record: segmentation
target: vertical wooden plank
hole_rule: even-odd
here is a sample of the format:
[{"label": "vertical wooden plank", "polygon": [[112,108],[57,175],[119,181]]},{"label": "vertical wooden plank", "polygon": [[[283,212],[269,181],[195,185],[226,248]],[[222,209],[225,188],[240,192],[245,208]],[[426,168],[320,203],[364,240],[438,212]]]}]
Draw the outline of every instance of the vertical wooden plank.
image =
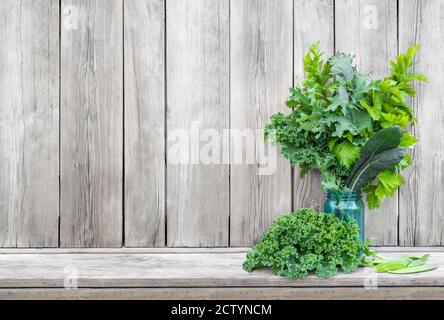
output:
[{"label": "vertical wooden plank", "polygon": [[[334,15],[333,0],[294,0],[294,83],[296,84],[305,78],[303,60],[305,55],[312,44],[319,40],[321,44],[321,49],[329,55],[333,54],[334,50]],[[306,207],[315,208],[322,211],[325,198],[325,194],[321,192],[321,178],[319,172],[312,172],[308,174],[302,179],[299,178],[300,172],[300,168],[294,167],[294,192],[293,201],[295,209]]]},{"label": "vertical wooden plank", "polygon": [[123,23],[122,0],[62,0],[62,9],[61,98],[61,211],[61,247],[119,247],[122,242],[122,226],[123,118]]},{"label": "vertical wooden plank", "polygon": [[415,72],[427,74],[429,83],[415,83],[417,94],[413,106],[419,122],[411,129],[418,141],[412,155],[414,160],[413,165],[404,175],[407,182],[400,190],[400,198],[399,235],[400,245],[411,246],[444,245],[444,214],[442,210],[444,206],[444,141],[442,137],[444,133],[444,112],[443,107],[444,101],[442,90],[444,83],[444,66],[442,62],[442,52],[444,52],[444,2],[438,1],[407,0],[399,2],[399,46],[401,51],[405,51],[411,44],[421,44],[421,49],[417,58],[419,62],[415,67]]},{"label": "vertical wooden plank", "polygon": [[[264,145],[263,134],[256,134],[258,129],[263,129],[272,114],[278,111],[286,111],[285,102],[288,97],[288,88],[292,85],[293,5],[291,0],[274,1],[260,0],[231,0],[231,130],[241,130],[253,134],[253,139],[244,141],[242,153],[246,154],[241,165],[234,160],[239,156],[234,146],[242,141],[233,141],[231,175],[231,246],[253,245],[278,215],[289,212],[291,208],[291,170],[289,162],[277,153],[270,153],[268,173],[261,175],[258,154]],[[247,164],[248,150],[250,150],[252,145],[256,161],[252,164]],[[275,160],[275,169],[271,164]]]},{"label": "vertical wooden plank", "polygon": [[0,70],[0,247],[53,247],[58,245],[58,226],[59,192],[58,180],[59,164],[59,144],[58,137],[59,123],[59,47],[58,43],[59,17],[59,2],[51,0],[30,1],[32,0],[16,1],[0,0],[0,59],[1,63]]},{"label": "vertical wooden plank", "polygon": [[[382,78],[388,75],[389,69],[389,61],[397,55],[397,5],[396,0],[361,0],[357,1],[343,0],[336,0],[335,18],[336,24],[336,50],[357,54],[356,61],[361,72],[371,72],[375,78]],[[380,209],[370,211],[366,209],[366,236],[374,237],[376,245],[397,245],[398,203],[398,196],[396,195],[384,203]]]},{"label": "vertical wooden plank", "polygon": [[126,0],[124,11],[125,36],[124,40],[125,56],[125,131],[125,186],[124,190],[125,198],[125,246],[165,246],[165,241],[165,117],[164,112],[165,102],[165,83],[164,78],[165,60],[164,53],[165,11],[164,0]]},{"label": "vertical wooden plank", "polygon": [[[184,246],[188,247],[201,246],[226,246],[228,241],[229,195],[229,166],[222,163],[220,158],[208,164],[203,163],[199,153],[208,142],[200,141],[198,129],[202,135],[207,128],[220,137],[213,137],[213,143],[219,146],[223,129],[229,128],[229,0],[176,0],[167,2],[167,134],[168,158],[167,177],[167,242],[169,246]],[[182,148],[183,161],[179,162],[174,151],[179,144]],[[228,150],[220,150],[221,155]]]}]

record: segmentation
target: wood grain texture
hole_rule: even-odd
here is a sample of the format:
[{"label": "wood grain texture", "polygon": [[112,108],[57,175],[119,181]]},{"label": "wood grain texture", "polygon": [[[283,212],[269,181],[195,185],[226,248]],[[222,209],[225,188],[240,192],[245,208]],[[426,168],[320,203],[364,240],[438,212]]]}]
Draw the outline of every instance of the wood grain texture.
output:
[{"label": "wood grain texture", "polygon": [[[335,12],[336,29],[336,49],[342,51],[356,54],[356,62],[361,72],[371,72],[375,78],[383,78],[389,74],[389,61],[397,55],[397,5],[396,0],[383,1],[377,0],[361,0],[357,1],[343,0],[337,0]],[[366,209],[366,236],[375,238],[374,244],[381,245],[397,245],[398,241],[397,225],[398,221],[398,197],[396,193],[392,198],[388,199],[379,210],[372,210]]]},{"label": "wood grain texture", "polygon": [[[210,254],[235,253],[245,254],[251,250],[251,247],[230,247],[196,248],[179,248],[157,247],[149,247],[145,248],[139,247],[134,248],[0,248],[0,255],[13,254],[50,254],[54,255],[65,254],[163,254],[167,253],[172,254],[187,254],[206,253]],[[432,247],[394,247],[377,247],[377,251],[381,253],[408,254],[409,256],[411,251],[418,255],[422,255],[426,253],[444,252],[444,247],[440,246]]]},{"label": "wood grain texture", "polygon": [[418,141],[413,152],[413,166],[407,170],[405,176],[407,183],[400,190],[400,210],[399,225],[400,245],[444,245],[443,227],[444,223],[444,214],[442,210],[444,206],[444,141],[442,137],[444,118],[443,102],[444,66],[442,59],[442,53],[444,49],[444,3],[440,1],[418,1],[408,0],[400,1],[399,16],[399,23],[400,27],[399,42],[400,50],[405,51],[411,44],[420,44],[421,48],[416,59],[420,62],[415,66],[415,72],[424,73],[428,78],[430,82],[414,84],[417,94],[413,105],[418,122],[412,130]]},{"label": "wood grain texture", "polygon": [[125,64],[125,127],[125,192],[124,202],[125,214],[125,246],[165,246],[165,92],[165,6],[164,0],[126,0],[124,10],[125,38],[124,42]]},{"label": "wood grain texture", "polygon": [[[60,254],[89,254],[93,253],[102,254],[162,254],[169,253],[178,254],[201,253],[210,253],[214,254],[223,253],[246,253],[252,249],[249,247],[239,247],[233,248],[229,247],[193,248],[146,247],[123,247],[121,248],[0,248],[0,255],[7,254],[51,254],[55,255]],[[418,251],[420,249],[427,251],[431,251],[441,249],[440,251],[444,251],[444,248],[440,247],[423,247],[419,248],[407,247],[403,247],[403,249],[407,248]],[[397,249],[397,247],[392,247],[393,249]]]},{"label": "wood grain texture", "polygon": [[[167,126],[168,130],[167,181],[167,240],[168,246],[196,247],[201,246],[228,246],[229,194],[229,166],[222,163],[222,154],[230,150],[220,150],[220,157],[208,163],[204,163],[205,159],[201,158],[200,153],[208,143],[221,144],[218,137],[203,137],[205,128],[211,130],[207,132],[222,136],[223,129],[229,128],[229,0],[179,0],[167,2]],[[201,131],[202,137],[192,129],[193,125]],[[177,157],[187,156],[184,161],[179,162]],[[217,148],[210,148],[216,155]],[[179,147],[179,153],[173,153]]]},{"label": "wood grain texture", "polygon": [[278,287],[250,288],[246,287],[240,288],[203,288],[135,288],[129,289],[125,288],[79,289],[74,290],[58,289],[0,289],[0,300],[63,300],[67,299],[74,300],[346,300],[444,300],[444,290],[440,287],[387,287],[371,289],[363,288],[306,288]]},{"label": "wood grain texture", "polygon": [[[317,288],[350,287],[357,288],[376,287],[380,288],[395,287],[444,287],[444,252],[433,252],[430,257],[430,263],[439,265],[438,269],[429,272],[405,275],[397,275],[385,273],[377,273],[371,268],[361,268],[349,274],[339,273],[332,278],[324,279],[312,275],[296,281],[272,274],[270,269],[262,269],[249,273],[242,269],[246,252],[201,253],[197,252],[184,254],[170,253],[151,254],[147,253],[132,254],[128,253],[110,253],[34,254],[3,254],[0,260],[0,288],[10,289],[17,288],[63,288],[69,276],[76,277],[78,288],[199,288],[210,287],[223,288],[230,287],[239,288],[256,287],[305,288]],[[385,252],[384,255],[391,258],[399,257],[406,254],[405,252]],[[411,255],[420,255],[420,251],[411,253]]]},{"label": "wood grain texture", "polygon": [[96,0],[92,1],[70,0],[62,0],[61,99],[61,204],[60,231],[62,247],[120,247],[122,243],[123,128],[123,6],[122,0]]},{"label": "wood grain texture", "polygon": [[12,1],[0,0],[0,59],[1,63],[0,70],[0,247],[57,247],[58,239],[59,188],[58,182],[59,166],[59,145],[58,141],[59,119],[59,46],[58,42],[59,26],[59,1],[37,0]]},{"label": "wood grain texture", "polygon": [[[311,45],[316,41],[320,41],[321,49],[329,55],[333,54],[334,50],[334,15],[333,0],[305,0],[301,1],[294,1],[294,83],[297,84],[305,77],[303,62],[304,57]],[[293,203],[295,209],[308,207],[323,210],[323,205],[325,201],[325,194],[321,192],[321,178],[319,172],[312,172],[299,179],[300,171],[299,167],[294,167],[294,174]]]},{"label": "wood grain texture", "polygon": [[[255,0],[239,0],[231,2],[231,130],[251,132],[253,138],[244,142],[240,151],[236,146],[240,143],[239,139],[232,144],[231,153],[233,163],[231,167],[231,216],[230,233],[232,246],[254,245],[277,216],[291,211],[291,169],[288,161],[275,152],[269,152],[266,165],[260,164],[261,160],[258,155],[264,148],[264,144],[262,130],[272,114],[286,109],[284,102],[288,97],[288,89],[292,83],[292,45],[293,3],[289,0],[277,1]],[[240,153],[244,154],[243,163],[234,162]],[[248,152],[252,150],[254,163],[247,160]]]}]

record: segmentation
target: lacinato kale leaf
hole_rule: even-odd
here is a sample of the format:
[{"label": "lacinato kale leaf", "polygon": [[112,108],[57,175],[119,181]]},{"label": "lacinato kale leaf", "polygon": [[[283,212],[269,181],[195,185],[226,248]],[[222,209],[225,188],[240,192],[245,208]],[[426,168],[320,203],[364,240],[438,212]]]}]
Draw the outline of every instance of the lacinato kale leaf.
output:
[{"label": "lacinato kale leaf", "polygon": [[353,271],[363,264],[366,257],[375,255],[369,248],[370,240],[363,243],[359,240],[359,232],[358,225],[353,221],[342,221],[330,214],[320,213],[313,209],[300,209],[295,212],[280,217],[272,224],[260,242],[249,252],[243,265],[244,269],[250,272],[258,268],[268,267],[272,269],[273,273],[293,279],[302,278],[313,272],[319,277],[328,278],[340,271],[348,273]]},{"label": "lacinato kale leaf", "polygon": [[[346,182],[347,187],[353,190],[360,190],[365,187],[376,177],[386,186],[388,179],[382,180],[382,176],[394,178],[394,176],[389,175],[390,170],[400,163],[404,158],[407,153],[407,148],[401,148],[399,147],[403,134],[399,127],[389,127],[381,130],[374,134],[364,145],[361,150],[360,157],[353,167],[349,176]],[[398,183],[390,183],[390,187],[396,189],[386,189],[391,191],[386,193],[392,195],[399,185]]]}]

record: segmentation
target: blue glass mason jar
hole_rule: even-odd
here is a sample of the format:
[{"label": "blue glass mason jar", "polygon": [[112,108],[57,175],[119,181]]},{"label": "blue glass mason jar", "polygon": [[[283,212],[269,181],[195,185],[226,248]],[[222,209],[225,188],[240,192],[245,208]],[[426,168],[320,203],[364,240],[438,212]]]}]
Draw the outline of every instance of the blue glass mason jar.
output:
[{"label": "blue glass mason jar", "polygon": [[333,214],[340,219],[345,221],[349,221],[351,220],[356,221],[359,227],[359,237],[361,241],[364,241],[365,233],[365,207],[362,199],[362,195],[361,191],[344,191],[340,192],[332,191],[328,191],[326,201],[324,205],[324,212],[326,213]]}]

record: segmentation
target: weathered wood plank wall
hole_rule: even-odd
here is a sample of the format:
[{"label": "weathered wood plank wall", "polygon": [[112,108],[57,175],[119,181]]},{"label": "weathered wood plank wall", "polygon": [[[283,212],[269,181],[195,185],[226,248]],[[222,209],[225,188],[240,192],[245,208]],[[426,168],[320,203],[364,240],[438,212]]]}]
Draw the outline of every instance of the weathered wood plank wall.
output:
[{"label": "weathered wood plank wall", "polygon": [[[219,132],[229,127],[229,0],[176,0],[167,2],[167,136],[168,150],[173,151],[180,146],[178,153],[172,152],[166,155],[169,164],[167,168],[167,246],[228,246],[229,199],[229,167],[221,163],[201,163],[201,147],[207,144],[195,135],[202,130],[209,129]],[[179,159],[187,160],[176,163]]]},{"label": "weathered wood plank wall", "polygon": [[58,1],[17,1],[1,0],[0,5],[0,66],[1,70],[0,81],[0,247],[58,247],[59,185],[58,179],[59,171],[59,8]]},{"label": "weathered wood plank wall", "polygon": [[[293,4],[291,0],[274,1],[260,0],[238,0],[231,3],[231,129],[253,132],[253,137],[245,143],[245,149],[253,144],[255,150],[265,150],[263,135],[258,129],[263,129],[272,114],[279,111],[286,111],[283,103],[288,95],[288,88],[292,82],[292,44]],[[291,210],[291,168],[287,161],[280,156],[276,162],[274,174],[264,174],[266,169],[260,165],[260,151],[255,154],[254,163],[248,164],[246,158],[241,165],[237,162],[231,165],[231,222],[230,226],[231,246],[247,246],[255,243],[278,215]],[[231,151],[236,156],[236,144],[236,140]]]},{"label": "weathered wood plank wall", "polygon": [[[81,247],[244,246],[253,244],[276,217],[295,208],[307,206],[321,208],[324,197],[319,191],[319,175],[312,174],[299,181],[299,169],[291,169],[286,161],[278,154],[274,165],[273,150],[263,143],[260,131],[272,113],[283,110],[289,87],[303,78],[302,58],[311,43],[320,39],[322,48],[329,53],[339,50],[356,52],[361,69],[383,77],[389,70],[388,60],[414,42],[422,45],[417,69],[429,76],[430,83],[417,85],[418,97],[414,105],[419,122],[414,131],[420,141],[415,152],[415,164],[406,174],[407,185],[381,209],[367,214],[367,234],[375,237],[380,245],[443,245],[444,214],[439,210],[444,204],[444,146],[439,137],[443,133],[444,113],[441,107],[444,64],[440,58],[443,40],[444,4],[439,1],[407,0],[90,0],[0,0],[0,39],[3,44],[0,55],[0,247]],[[266,166],[276,170],[267,176]]]},{"label": "weathered wood plank wall", "polygon": [[444,245],[444,214],[442,209],[444,205],[444,140],[442,136],[444,129],[444,97],[443,93],[444,79],[444,66],[442,55],[444,48],[444,1],[408,0],[399,2],[399,46],[401,51],[405,51],[411,44],[418,43],[423,45],[418,58],[420,63],[415,67],[417,71],[428,75],[429,82],[417,84],[417,97],[413,104],[419,124],[412,131],[419,141],[413,155],[414,163],[406,175],[407,185],[401,189],[399,203],[399,235],[400,245],[424,246],[428,244],[437,245]]},{"label": "weathered wood plank wall", "polygon": [[125,233],[125,245],[130,246],[163,246],[165,242],[165,40],[165,0],[124,0],[124,29],[124,64],[125,75],[124,82],[125,88],[124,131],[125,160],[124,169],[125,173],[124,198]]},{"label": "weathered wood plank wall", "polygon": [[61,0],[63,20],[61,31],[61,76],[60,87],[61,97],[60,146],[61,150],[60,221],[60,246],[65,247],[119,247],[122,242],[122,210],[123,206],[122,189],[123,154],[123,28],[122,0]]}]

